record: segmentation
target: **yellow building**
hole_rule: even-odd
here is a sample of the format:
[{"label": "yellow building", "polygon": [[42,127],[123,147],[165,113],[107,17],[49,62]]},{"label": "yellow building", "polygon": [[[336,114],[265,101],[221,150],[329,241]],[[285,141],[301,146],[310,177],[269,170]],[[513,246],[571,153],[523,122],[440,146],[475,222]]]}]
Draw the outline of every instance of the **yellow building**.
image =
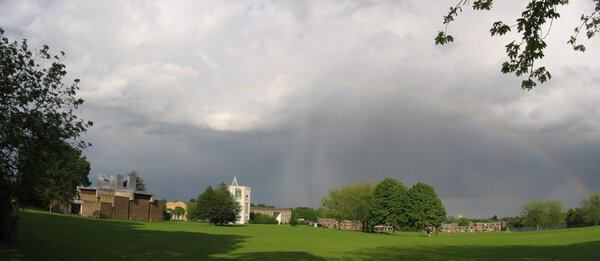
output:
[{"label": "yellow building", "polygon": [[187,205],[185,202],[179,201],[175,201],[173,202],[168,202],[166,203],[166,207],[168,210],[173,211],[176,207],[180,207],[184,209],[184,214],[174,215],[172,217],[173,220],[180,220],[187,221],[187,216],[186,218],[187,210]]}]

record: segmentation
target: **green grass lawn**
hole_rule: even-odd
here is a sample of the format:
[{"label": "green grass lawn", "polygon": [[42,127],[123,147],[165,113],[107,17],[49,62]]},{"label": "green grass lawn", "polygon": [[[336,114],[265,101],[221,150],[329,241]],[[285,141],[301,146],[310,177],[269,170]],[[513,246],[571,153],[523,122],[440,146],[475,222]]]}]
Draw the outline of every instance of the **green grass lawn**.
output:
[{"label": "green grass lawn", "polygon": [[206,260],[210,259],[231,260],[421,260],[425,259],[448,260],[600,260],[600,227],[593,227],[535,232],[514,232],[441,234],[437,237],[426,238],[419,233],[374,234],[351,231],[329,230],[305,226],[267,225],[238,225],[219,227],[208,224],[183,222],[138,222],[118,220],[103,220],[29,210],[21,214],[18,237],[12,245],[0,247],[0,260]]}]

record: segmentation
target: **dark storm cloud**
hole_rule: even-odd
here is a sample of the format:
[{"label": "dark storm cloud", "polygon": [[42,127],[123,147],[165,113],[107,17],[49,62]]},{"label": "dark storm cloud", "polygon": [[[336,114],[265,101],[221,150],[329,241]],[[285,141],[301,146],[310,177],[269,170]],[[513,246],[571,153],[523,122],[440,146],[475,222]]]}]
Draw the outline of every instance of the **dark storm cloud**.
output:
[{"label": "dark storm cloud", "polygon": [[433,45],[433,37],[441,27],[441,17],[447,9],[447,2],[399,1],[308,1],[200,2],[188,3],[153,1],[117,3],[5,1],[0,4],[0,23],[12,38],[28,38],[31,47],[47,43],[55,50],[66,50],[68,77],[82,79],[80,95],[86,100],[80,115],[96,123],[84,137],[95,145],[85,153],[92,165],[91,180],[97,173],[120,174],[136,169],[154,194],[169,200],[186,200],[223,181],[229,183],[234,176],[253,189],[253,201],[285,207],[317,206],[329,189],[365,179],[397,178],[408,186],[420,181],[435,186],[451,215],[463,214],[475,217],[517,215],[522,204],[530,200],[561,199],[569,208],[577,205],[581,195],[552,164],[558,164],[592,190],[600,190],[597,177],[600,133],[598,54],[600,45],[590,41],[586,55],[572,53],[561,38],[573,30],[568,20],[578,21],[580,2],[561,12],[562,19],[554,24],[544,65],[554,73],[551,81],[527,93],[519,89],[521,79],[499,73],[507,39],[487,38],[489,26],[496,19],[513,18],[521,11],[511,3],[497,2],[493,17],[465,11],[449,29],[456,35],[456,43],[443,47]]}]

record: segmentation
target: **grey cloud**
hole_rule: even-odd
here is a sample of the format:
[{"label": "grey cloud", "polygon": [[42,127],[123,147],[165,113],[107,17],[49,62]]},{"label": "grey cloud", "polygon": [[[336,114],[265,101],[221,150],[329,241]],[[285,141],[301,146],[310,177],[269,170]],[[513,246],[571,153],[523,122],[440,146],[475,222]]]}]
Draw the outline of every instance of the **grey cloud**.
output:
[{"label": "grey cloud", "polygon": [[[447,9],[447,2],[397,1],[319,1],[197,2],[185,4],[178,2],[101,3],[67,2],[5,1],[0,4],[0,22],[12,37],[30,39],[30,47],[47,43],[55,50],[66,50],[69,78],[81,78],[82,117],[96,122],[85,136],[95,145],[85,153],[92,164],[92,176],[98,173],[114,174],[136,169],[156,195],[171,200],[186,200],[203,191],[206,186],[237,177],[240,183],[252,186],[255,201],[286,207],[305,206],[317,207],[328,189],[368,178],[379,180],[391,175],[409,186],[421,181],[435,186],[451,214],[461,213],[474,216],[517,215],[521,204],[532,199],[560,198],[572,208],[582,196],[545,162],[519,143],[519,138],[530,142],[588,185],[588,190],[600,190],[596,177],[599,129],[597,60],[600,44],[590,41],[586,55],[574,55],[559,36],[572,30],[568,24],[558,23],[549,40],[554,41],[544,62],[553,72],[553,80],[528,93],[519,89],[520,79],[499,73],[506,38],[488,38],[488,29],[493,19],[518,16],[519,9],[510,3],[497,3],[496,17],[465,11],[449,29],[457,36],[455,44],[443,47],[433,45],[433,36],[442,28],[441,17]],[[577,17],[576,9],[564,12],[564,18]]]}]

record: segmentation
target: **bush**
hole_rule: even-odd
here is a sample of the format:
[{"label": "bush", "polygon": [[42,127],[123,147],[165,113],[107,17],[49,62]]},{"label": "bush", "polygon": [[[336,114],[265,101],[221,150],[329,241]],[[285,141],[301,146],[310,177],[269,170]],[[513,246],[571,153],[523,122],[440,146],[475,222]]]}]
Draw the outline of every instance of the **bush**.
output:
[{"label": "bush", "polygon": [[274,218],[270,216],[264,214],[251,212],[251,217],[252,224],[278,224],[279,222]]},{"label": "bush", "polygon": [[465,217],[460,217],[462,218],[458,219],[458,225],[461,226],[469,226],[471,222],[471,220]]}]

